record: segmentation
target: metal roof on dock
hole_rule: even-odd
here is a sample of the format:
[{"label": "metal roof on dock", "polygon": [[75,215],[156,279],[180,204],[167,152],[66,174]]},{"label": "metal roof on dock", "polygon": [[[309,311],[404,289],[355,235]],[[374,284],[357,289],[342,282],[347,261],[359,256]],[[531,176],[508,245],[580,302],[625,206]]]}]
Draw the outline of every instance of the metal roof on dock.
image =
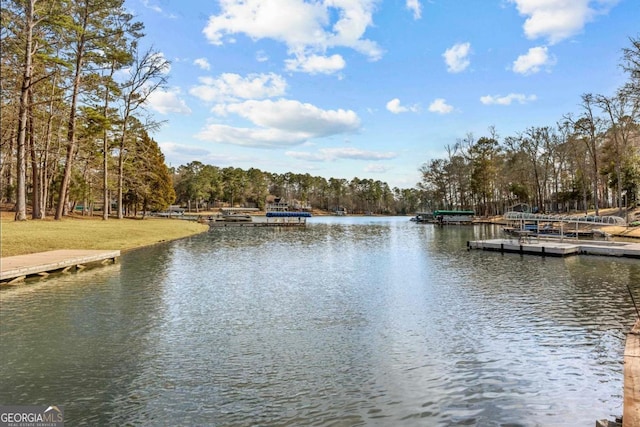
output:
[{"label": "metal roof on dock", "polygon": [[274,212],[266,212],[266,216],[269,217],[302,217],[307,218],[312,216],[311,213],[307,212],[300,212],[280,211],[276,211]]},{"label": "metal roof on dock", "polygon": [[614,225],[626,225],[626,221],[622,218],[617,216],[576,215],[572,215],[552,214],[548,215],[544,214],[535,214],[523,212],[508,212],[504,214],[504,219],[514,221],[527,221],[550,222],[566,222],[591,224]]}]

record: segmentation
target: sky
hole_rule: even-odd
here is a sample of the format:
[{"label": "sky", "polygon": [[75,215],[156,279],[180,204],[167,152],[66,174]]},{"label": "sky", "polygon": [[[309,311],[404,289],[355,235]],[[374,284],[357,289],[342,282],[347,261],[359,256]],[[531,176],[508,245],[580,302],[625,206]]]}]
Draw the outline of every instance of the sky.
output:
[{"label": "sky", "polygon": [[150,96],[147,107],[154,119],[165,123],[151,135],[158,143],[169,166],[176,167],[195,161],[220,167],[255,168],[274,173],[290,172],[324,177],[372,179],[386,182],[393,188],[413,188],[420,180],[419,168],[430,160],[447,157],[446,149],[470,134],[477,138],[489,135],[492,126],[501,140],[537,126],[554,126],[566,113],[579,114],[582,93],[612,95],[628,79],[620,67],[623,48],[630,47],[629,37],[640,37],[640,0],[131,0],[125,0],[125,8],[146,26],[141,48],[153,48],[171,63],[165,87]]}]

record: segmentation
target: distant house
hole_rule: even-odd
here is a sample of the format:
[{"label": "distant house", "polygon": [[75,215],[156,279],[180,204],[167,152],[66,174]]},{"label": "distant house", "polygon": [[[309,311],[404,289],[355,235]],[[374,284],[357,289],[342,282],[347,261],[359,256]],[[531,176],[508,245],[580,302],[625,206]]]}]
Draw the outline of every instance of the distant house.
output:
[{"label": "distant house", "polygon": [[271,196],[268,196],[266,200],[267,203],[266,208],[267,211],[276,212],[299,211],[311,211],[311,205],[307,202],[301,202],[295,199],[290,203],[286,202],[284,198]]},{"label": "distant house", "polygon": [[285,212],[289,211],[289,204],[282,199],[283,198],[270,196],[267,199],[266,211],[271,212]]},{"label": "distant house", "polygon": [[531,212],[531,206],[525,203],[520,203],[515,205],[514,205],[509,208],[509,211],[514,212],[532,213]]}]

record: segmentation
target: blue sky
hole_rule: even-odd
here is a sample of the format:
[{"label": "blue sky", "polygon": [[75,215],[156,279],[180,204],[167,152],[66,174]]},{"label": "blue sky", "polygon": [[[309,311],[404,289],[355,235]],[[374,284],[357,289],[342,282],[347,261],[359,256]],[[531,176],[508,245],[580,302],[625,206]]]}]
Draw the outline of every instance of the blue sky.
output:
[{"label": "blue sky", "polygon": [[306,173],[323,177],[380,179],[392,187],[411,188],[421,179],[417,168],[431,159],[446,157],[445,147],[472,133],[475,138],[488,135],[492,125],[502,139],[535,126],[552,126],[567,113],[580,113],[580,97],[584,92],[610,95],[627,80],[619,66],[622,48],[630,46],[629,37],[640,36],[640,1],[634,0],[126,0],[126,8],[145,24],[144,48],[153,47],[171,62],[167,88],[154,93],[147,106],[156,119],[166,121],[160,130],[152,134],[164,153],[168,164],[175,167],[195,160],[222,167],[258,168],[264,171]]}]

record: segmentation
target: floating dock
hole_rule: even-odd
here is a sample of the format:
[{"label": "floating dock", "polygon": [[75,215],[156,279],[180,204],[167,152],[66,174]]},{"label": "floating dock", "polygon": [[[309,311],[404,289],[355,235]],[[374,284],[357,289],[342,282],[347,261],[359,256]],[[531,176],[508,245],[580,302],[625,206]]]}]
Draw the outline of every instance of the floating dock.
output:
[{"label": "floating dock", "polygon": [[534,237],[529,238],[509,239],[496,239],[473,241],[466,242],[468,249],[478,249],[488,251],[495,251],[505,253],[514,253],[547,256],[563,257],[575,255],[597,255],[636,258],[640,259],[640,243],[636,243],[601,241],[583,241],[564,239],[545,239]]},{"label": "floating dock", "polygon": [[89,264],[115,262],[120,256],[120,250],[56,250],[51,251],[0,258],[0,282],[3,284],[10,284],[22,281],[31,276],[38,276],[45,277],[54,272],[67,272],[73,269],[77,270],[85,268]]},{"label": "floating dock", "polygon": [[207,221],[211,227],[305,227],[307,218],[311,217],[311,214],[304,212],[267,212],[266,216],[242,215],[235,215],[212,218]]},{"label": "floating dock", "polygon": [[214,228],[223,227],[298,227],[305,226],[305,223],[283,222],[234,222],[214,221],[209,222],[210,227],[216,227]]}]

